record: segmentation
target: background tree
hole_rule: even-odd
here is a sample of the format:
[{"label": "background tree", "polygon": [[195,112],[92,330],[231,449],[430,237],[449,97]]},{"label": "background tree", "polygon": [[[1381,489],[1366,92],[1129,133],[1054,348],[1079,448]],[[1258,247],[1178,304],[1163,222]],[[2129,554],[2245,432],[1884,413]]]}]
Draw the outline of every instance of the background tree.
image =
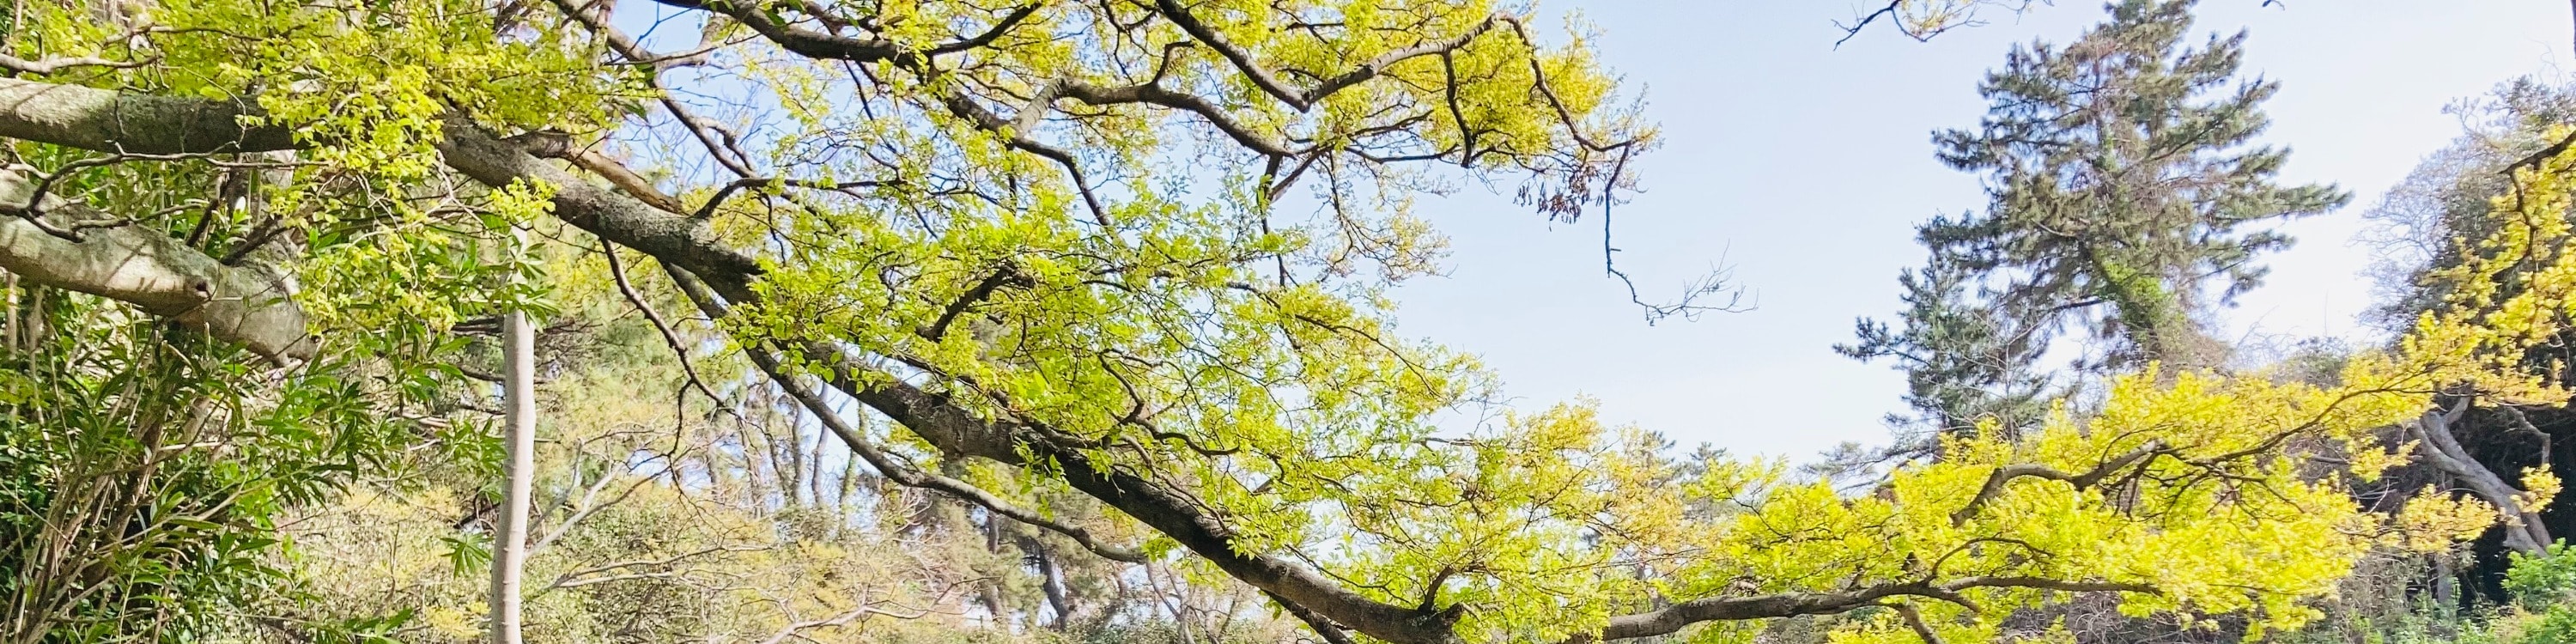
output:
[{"label": "background tree", "polygon": [[[2508,222],[2490,215],[2499,203],[2521,202],[2529,197],[2516,178],[2564,149],[2567,128],[2576,123],[2576,93],[2531,77],[2503,83],[2488,96],[2455,104],[2451,109],[2468,130],[2451,145],[2430,155],[2368,215],[2380,224],[2376,240],[2382,255],[2377,267],[2384,303],[2372,313],[2383,326],[2397,331],[2415,327],[2425,315],[2451,307],[2498,305],[2464,295],[2463,267],[2496,263],[2513,272],[2543,269],[2548,251],[2490,244]],[[2420,426],[2426,442],[2424,477],[2446,481],[2490,498],[2505,498],[2524,492],[2509,481],[2529,468],[2543,468],[2561,478],[2576,474],[2568,465],[2570,421],[2564,410],[2551,406],[2490,405],[2458,409],[2442,422]],[[2501,597],[2508,550],[2527,557],[2542,555],[2554,536],[2576,531],[2576,516],[2561,502],[2520,512],[2516,524],[2479,542],[2477,563],[2469,569],[2474,588],[2490,598]],[[2566,364],[2570,356],[2561,342],[2534,346],[2521,360],[2533,369]]]},{"label": "background tree", "polygon": [[1901,329],[1867,318],[1857,323],[1858,343],[1834,347],[1843,355],[1862,360],[1891,359],[1907,376],[1906,403],[1915,411],[1913,416],[1890,415],[1891,425],[1919,428],[1920,434],[1900,438],[1896,454],[1928,455],[1941,434],[1975,435],[1988,428],[2008,439],[2040,424],[2048,410],[2050,380],[2038,366],[2050,335],[2027,325],[2033,316],[2010,313],[1992,302],[1998,294],[1980,285],[1980,274],[1968,270],[1953,257],[1935,253],[1924,268],[1902,272],[1898,279],[1906,309],[1900,313]]},{"label": "background tree", "polygon": [[[2278,91],[2271,80],[2237,80],[2245,34],[2211,38],[2197,49],[2182,45],[2192,26],[2190,1],[2128,0],[2110,5],[2111,19],[2061,48],[2039,43],[2015,50],[1979,87],[1992,106],[1977,130],[1947,130],[1934,136],[1943,162],[1961,170],[1986,173],[1990,203],[1984,212],[1933,221],[1920,231],[1926,246],[1995,284],[1995,305],[2020,317],[2015,326],[2045,330],[2070,321],[2087,324],[2114,342],[2103,362],[2112,368],[2158,360],[2177,366],[2221,366],[2226,349],[2202,329],[2201,313],[2260,282],[2259,254],[2286,246],[2290,239],[2272,231],[2247,229],[2339,208],[2349,196],[2329,185],[2281,186],[2274,181],[2289,151],[2252,143],[2269,124],[2259,105]],[[2214,279],[2220,284],[2214,300],[2204,289]]]}]

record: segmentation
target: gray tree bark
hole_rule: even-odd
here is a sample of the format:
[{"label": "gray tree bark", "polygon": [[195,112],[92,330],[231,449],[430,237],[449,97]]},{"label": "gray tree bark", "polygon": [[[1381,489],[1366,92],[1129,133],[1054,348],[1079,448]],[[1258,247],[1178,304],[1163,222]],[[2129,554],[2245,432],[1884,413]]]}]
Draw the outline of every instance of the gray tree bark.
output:
[{"label": "gray tree bark", "polygon": [[507,457],[505,468],[505,496],[493,538],[490,635],[493,644],[521,644],[522,571],[527,553],[527,537],[532,487],[535,413],[534,391],[533,331],[525,312],[513,311],[504,314],[504,393],[506,412],[504,435]]},{"label": "gray tree bark", "polygon": [[[73,231],[78,241],[57,235],[16,214],[0,214],[0,268],[31,282],[122,301],[225,340],[237,342],[264,357],[282,363],[312,358],[316,346],[307,334],[305,315],[292,299],[292,287],[283,277],[259,267],[226,265],[150,227],[129,224]],[[32,207],[59,230],[72,221],[108,221],[120,218],[47,194],[41,204],[30,204],[37,184],[22,172],[0,169],[0,210],[23,213]]]},{"label": "gray tree bark", "polygon": [[2423,441],[2422,455],[2425,461],[2456,478],[2473,494],[2497,508],[2505,518],[2503,545],[2508,549],[2528,555],[2545,555],[2546,547],[2552,540],[2538,513],[2523,510],[2518,499],[2526,492],[2516,488],[2469,455],[2450,429],[2470,408],[2468,401],[2460,401],[2453,409],[2428,411],[2408,427]]}]

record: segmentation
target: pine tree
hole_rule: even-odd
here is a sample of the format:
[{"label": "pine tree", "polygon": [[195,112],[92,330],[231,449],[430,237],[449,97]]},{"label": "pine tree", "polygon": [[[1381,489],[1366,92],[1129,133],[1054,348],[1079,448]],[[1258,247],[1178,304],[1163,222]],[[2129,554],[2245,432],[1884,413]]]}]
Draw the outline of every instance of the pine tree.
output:
[{"label": "pine tree", "polygon": [[2200,319],[2212,304],[2203,287],[2219,281],[2218,305],[2258,284],[2265,272],[2255,258],[2292,242],[2287,236],[2258,227],[2341,207],[2350,195],[2329,184],[2283,185],[2276,180],[2289,150],[2252,143],[2270,123],[2259,107],[2279,90],[2274,81],[2238,79],[2246,33],[2213,37],[2197,48],[2182,46],[2192,24],[2190,0],[2124,0],[2110,6],[2111,19],[2062,48],[2040,43],[2015,48],[1979,89],[1992,105],[1977,129],[1943,131],[1934,136],[1940,160],[1958,170],[1984,173],[1991,202],[1985,212],[1931,223],[1921,233],[1936,255],[1958,258],[1962,269],[1996,281],[1999,308],[2027,315],[2016,326],[2047,329],[2061,322],[2082,322],[2111,341],[2105,366],[2126,366],[2157,360],[2181,366],[2217,366],[2225,352],[2202,328]]},{"label": "pine tree", "polygon": [[[1909,390],[1905,398],[1914,416],[1890,414],[1891,424],[1939,433],[1977,432],[1981,421],[1990,419],[2000,438],[2013,438],[2043,419],[2050,380],[2036,368],[2045,345],[2043,334],[1982,301],[1994,294],[1975,285],[1975,276],[1952,257],[1936,253],[1922,269],[1905,271],[1899,278],[1907,308],[1900,314],[1901,328],[1867,318],[1857,323],[1858,343],[1836,346],[1838,352],[1863,361],[1889,357],[1907,376]],[[1906,455],[1928,453],[1930,434],[1907,436],[1895,452]]]}]

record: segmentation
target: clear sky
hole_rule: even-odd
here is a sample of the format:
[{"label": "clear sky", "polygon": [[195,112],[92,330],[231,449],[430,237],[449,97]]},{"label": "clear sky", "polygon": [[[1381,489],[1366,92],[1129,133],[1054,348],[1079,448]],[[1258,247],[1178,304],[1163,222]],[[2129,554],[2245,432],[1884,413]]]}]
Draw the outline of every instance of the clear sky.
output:
[{"label": "clear sky", "polygon": [[[1736,451],[1806,458],[1841,441],[1884,442],[1883,414],[1901,407],[1902,377],[1885,366],[1844,359],[1829,348],[1850,338],[1855,316],[1886,316],[1897,308],[1896,272],[1921,260],[1911,225],[1937,213],[1983,207],[1975,177],[1941,167],[1931,156],[1930,131],[1973,125],[1984,108],[1973,86],[2013,43],[2039,38],[2064,43],[2103,15],[2098,3],[2068,0],[1919,43],[1878,27],[1835,50],[1833,20],[1853,17],[1859,5],[1833,1],[1605,0],[1585,3],[1550,2],[1547,10],[1577,10],[1598,28],[1601,53],[1662,126],[1664,146],[1640,163],[1646,192],[1616,211],[1621,264],[1653,298],[1722,262],[1758,297],[1756,310],[1648,326],[1621,286],[1602,275],[1597,221],[1555,226],[1509,201],[1507,189],[1472,188],[1424,205],[1423,213],[1452,236],[1451,274],[1404,286],[1401,329],[1482,355],[1525,408],[1585,394],[1599,399],[1606,419],[1662,431],[1685,445],[1707,441]],[[2571,7],[2561,0],[2295,0],[2267,9],[2261,0],[2202,0],[2201,30],[2251,29],[2246,70],[2282,81],[2268,141],[2294,149],[2285,179],[2336,182],[2357,195],[2351,207],[2286,227],[2301,243],[2269,259],[2273,277],[2226,315],[2238,338],[2260,335],[2368,337],[2354,315],[2371,303],[2370,249],[2355,242],[2365,211],[2421,158],[2458,135],[2459,123],[2441,108],[2521,74],[2568,75]]]}]

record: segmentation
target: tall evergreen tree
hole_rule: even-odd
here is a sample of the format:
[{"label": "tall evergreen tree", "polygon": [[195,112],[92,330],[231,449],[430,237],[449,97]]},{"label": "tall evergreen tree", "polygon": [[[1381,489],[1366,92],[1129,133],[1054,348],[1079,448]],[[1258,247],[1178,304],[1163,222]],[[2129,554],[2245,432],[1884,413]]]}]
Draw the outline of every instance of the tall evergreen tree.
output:
[{"label": "tall evergreen tree", "polygon": [[2246,33],[2212,37],[2198,48],[2182,46],[2192,25],[2191,0],[2124,0],[2109,6],[2110,19],[2062,48],[2042,42],[2015,48],[1979,89],[1992,105],[1977,129],[1936,133],[1939,159],[1956,169],[1985,174],[1990,200],[1986,211],[1926,225],[1921,235],[1933,251],[1996,283],[1999,308],[2028,316],[2015,324],[2039,329],[2070,321],[2085,324],[2111,342],[2104,364],[2119,367],[2156,359],[2182,366],[2214,366],[2225,357],[2223,347],[2208,337],[2198,318],[2214,303],[2203,291],[2214,280],[2222,284],[2216,304],[2257,285],[2266,271],[2254,261],[2259,254],[2288,246],[2290,238],[2260,226],[2340,208],[2350,196],[2331,184],[2283,185],[2276,179],[2289,150],[2252,143],[2270,123],[2259,106],[2278,92],[2277,82],[2238,79]]},{"label": "tall evergreen tree", "polygon": [[1977,285],[1976,275],[1962,266],[1955,257],[1936,253],[1921,270],[1907,270],[1899,276],[1907,308],[1900,314],[1901,326],[1865,319],[1857,323],[1858,343],[1836,346],[1837,352],[1862,360],[1889,358],[1908,375],[1906,400],[1914,415],[1890,414],[1891,424],[1927,431],[1902,439],[1897,454],[1924,454],[1934,433],[1977,432],[1981,420],[1994,420],[1993,429],[2005,438],[2015,437],[2043,419],[2049,379],[2036,368],[2046,338],[2014,317],[1985,303],[1995,294]]}]

